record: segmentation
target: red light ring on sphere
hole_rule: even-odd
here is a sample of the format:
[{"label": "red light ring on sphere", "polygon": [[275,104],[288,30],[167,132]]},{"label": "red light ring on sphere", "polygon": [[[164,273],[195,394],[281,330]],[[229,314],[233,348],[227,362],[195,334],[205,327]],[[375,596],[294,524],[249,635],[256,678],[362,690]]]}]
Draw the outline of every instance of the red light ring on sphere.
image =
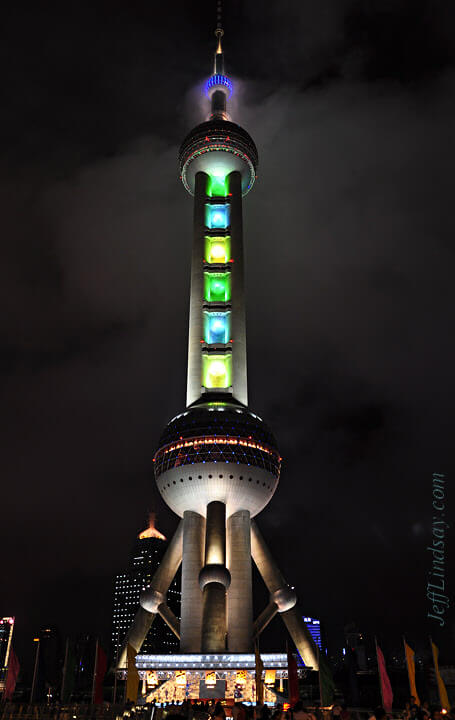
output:
[{"label": "red light ring on sphere", "polygon": [[247,188],[242,195],[246,195],[253,185],[256,178],[256,174],[253,164],[248,156],[236,147],[223,143],[211,142],[209,141],[210,144],[205,144],[194,149],[186,158],[182,167],[181,174],[181,178],[186,190],[191,194],[194,194],[187,181],[187,170],[193,160],[201,155],[214,151],[219,152],[221,151],[230,153],[242,159],[246,164],[248,166],[250,178]]},{"label": "red light ring on sphere", "polygon": [[262,443],[246,438],[218,435],[211,437],[201,437],[189,438],[163,446],[156,453],[154,459],[154,468],[156,477],[167,470],[176,467],[203,461],[203,456],[199,459],[194,455],[195,451],[205,457],[204,448],[212,447],[214,453],[223,452],[223,447],[234,452],[237,447],[239,452],[235,459],[227,454],[221,462],[238,462],[242,459],[242,464],[246,464],[243,457],[246,452],[251,453],[250,464],[262,467],[274,475],[278,479],[280,474],[281,458],[276,449],[269,447]]}]

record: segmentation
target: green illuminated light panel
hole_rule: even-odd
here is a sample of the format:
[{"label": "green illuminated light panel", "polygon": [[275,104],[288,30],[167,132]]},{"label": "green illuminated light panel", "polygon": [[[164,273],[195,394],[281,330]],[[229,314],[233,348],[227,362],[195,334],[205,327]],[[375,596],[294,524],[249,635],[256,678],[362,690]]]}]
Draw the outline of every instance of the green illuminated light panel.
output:
[{"label": "green illuminated light panel", "polygon": [[204,299],[208,302],[229,302],[231,299],[231,276],[230,272],[218,273],[208,272],[204,272]]},{"label": "green illuminated light panel", "polygon": [[214,171],[214,173],[208,175],[207,194],[210,197],[227,197],[228,193],[227,179],[226,174],[220,171]]},{"label": "green illuminated light panel", "polygon": [[229,388],[232,384],[232,363],[231,352],[224,355],[203,354],[202,359],[202,384],[206,389]]},{"label": "green illuminated light panel", "polygon": [[229,262],[231,258],[230,254],[231,250],[230,236],[222,237],[217,237],[205,236],[205,259],[207,263],[214,264],[214,263],[223,264]]}]

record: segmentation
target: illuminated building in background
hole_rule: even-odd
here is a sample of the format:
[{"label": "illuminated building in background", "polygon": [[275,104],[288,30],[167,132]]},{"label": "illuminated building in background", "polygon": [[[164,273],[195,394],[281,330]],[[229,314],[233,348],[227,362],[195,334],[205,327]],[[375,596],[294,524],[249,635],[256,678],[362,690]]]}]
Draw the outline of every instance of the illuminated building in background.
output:
[{"label": "illuminated building in background", "polygon": [[303,619],[305,623],[316,646],[322,651],[321,627],[320,620],[315,619],[310,617],[304,617]]},{"label": "illuminated building in background", "polygon": [[[118,669],[126,668],[126,648],[129,643],[139,654],[135,663],[156,682],[158,669],[156,655],[144,652],[144,643],[158,614],[179,640],[180,653],[164,659],[167,667],[172,659],[173,691],[184,693],[190,677],[188,661],[197,669],[190,692],[205,698],[207,671],[216,671],[217,695],[219,680],[232,689],[237,672],[245,669],[246,658],[254,665],[253,645],[275,614],[280,614],[306,666],[318,669],[318,650],[299,610],[295,590],[286,583],[254,519],[272,499],[279,483],[281,459],[274,436],[264,421],[248,408],[247,367],[243,256],[243,200],[255,183],[258,156],[254,141],[244,129],[230,120],[228,102],[234,88],[224,69],[223,31],[219,23],[213,73],[205,85],[210,108],[207,120],[193,129],[184,140],[179,153],[180,176],[184,186],[193,199],[193,233],[189,319],[186,408],[165,426],[154,459],[155,483],[164,501],[181,519],[160,565],[140,599],[140,608],[129,628],[119,656]],[[269,602],[257,619],[253,620],[252,559],[256,565],[269,593]],[[176,617],[165,599],[180,565],[182,576],[181,618]],[[268,669],[282,672],[279,656],[274,654]],[[255,677],[247,667],[248,691],[251,695]],[[170,693],[169,678],[162,693]]]},{"label": "illuminated building in background", "polygon": [[[139,534],[132,551],[127,572],[115,575],[111,641],[112,657],[115,658],[127,631],[133,621],[139,606],[140,594],[150,583],[161,562],[167,546],[166,537],[155,528],[155,516],[151,513],[148,528]],[[165,623],[159,622],[152,626],[144,642],[144,652],[161,652],[165,653],[174,652],[178,647],[178,642],[175,636]],[[180,617],[180,586],[179,579],[175,577],[167,593],[167,602],[174,613]]]},{"label": "illuminated building in background", "polygon": [[3,691],[7,673],[11,649],[12,638],[14,629],[14,624],[15,620],[14,617],[2,617],[0,620],[0,692]]}]

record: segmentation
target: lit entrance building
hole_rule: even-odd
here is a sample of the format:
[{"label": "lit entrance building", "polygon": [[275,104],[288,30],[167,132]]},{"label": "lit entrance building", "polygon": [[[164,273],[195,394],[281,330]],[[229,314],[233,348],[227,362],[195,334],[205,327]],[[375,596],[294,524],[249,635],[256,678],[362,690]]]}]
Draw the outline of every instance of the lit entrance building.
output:
[{"label": "lit entrance building", "polygon": [[[255,144],[247,132],[229,119],[227,105],[234,86],[224,72],[224,56],[221,44],[223,30],[219,26],[213,73],[205,85],[211,108],[208,119],[193,129],[182,144],[179,157],[181,180],[194,201],[186,408],[165,426],[154,460],[155,481],[163,500],[182,519],[148,588],[141,594],[140,607],[129,629],[119,659],[118,669],[126,668],[128,644],[134,649],[147,696],[166,700],[213,697],[255,701],[255,643],[272,618],[279,612],[305,665],[318,670],[318,651],[297,605],[295,590],[286,583],[254,519],[270,501],[278,486],[281,460],[274,436],[266,424],[248,408],[243,256],[242,203],[255,182],[258,157]],[[157,614],[162,617],[179,641],[180,654],[166,656],[141,654],[142,645]],[[285,654],[264,654],[262,677],[267,687],[276,687],[288,671]],[[269,593],[269,602],[257,619],[253,619],[252,586],[252,559],[256,565]],[[166,602],[166,593],[181,565],[181,619],[176,617]],[[266,689],[266,698],[273,702],[275,695]]]},{"label": "lit entrance building", "polygon": [[[142,691],[149,701],[154,700],[159,703],[195,700],[227,699],[231,701],[248,702],[255,701],[256,694],[255,653],[237,653],[235,654],[190,654],[170,656],[156,655],[138,655],[136,661],[142,680]],[[287,676],[287,654],[269,653],[262,653],[261,658],[264,668],[263,672],[264,702],[276,703],[275,687],[283,689],[283,681]]]}]

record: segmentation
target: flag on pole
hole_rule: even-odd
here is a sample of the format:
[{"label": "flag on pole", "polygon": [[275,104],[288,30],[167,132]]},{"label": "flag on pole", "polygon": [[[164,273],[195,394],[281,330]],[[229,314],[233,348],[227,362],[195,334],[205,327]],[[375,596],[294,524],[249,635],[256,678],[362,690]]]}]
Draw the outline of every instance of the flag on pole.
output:
[{"label": "flag on pole", "polygon": [[439,650],[430,638],[432,648],[433,662],[434,663],[435,675],[437,683],[441,707],[447,710],[450,710],[450,705],[448,697],[446,688],[439,669],[439,661],[438,663]]},{"label": "flag on pole", "polygon": [[3,700],[11,700],[15,690],[16,684],[20,669],[20,665],[17,657],[12,647],[9,656],[8,667],[3,696]]},{"label": "flag on pole", "polygon": [[376,647],[377,659],[380,682],[382,700],[383,706],[387,713],[392,712],[393,697],[393,693],[389,677],[386,668],[384,656],[381,649],[376,642]]},{"label": "flag on pole", "polygon": [[415,701],[417,705],[420,705],[420,700],[418,696],[416,685],[415,668],[415,653],[412,649],[406,642],[404,638],[403,638],[405,653],[409,682],[410,692],[411,696],[415,697]]},{"label": "flag on pole", "polygon": [[127,649],[127,672],[126,695],[126,700],[136,703],[137,699],[139,684],[139,675],[136,667],[135,660],[137,654],[135,649],[132,645],[128,644]]},{"label": "flag on pole", "polygon": [[299,691],[298,680],[297,665],[296,660],[290,649],[289,645],[287,645],[288,673],[288,690],[289,702],[292,708],[298,701],[299,699]]},{"label": "flag on pole", "polygon": [[97,653],[95,669],[94,688],[94,696],[93,700],[94,704],[102,704],[104,699],[103,692],[103,684],[107,668],[107,657],[105,652],[98,642],[97,649]]},{"label": "flag on pole", "polygon": [[256,691],[256,702],[262,704],[264,695],[264,687],[262,679],[263,663],[259,651],[258,643],[256,641],[255,646],[255,669]]}]

